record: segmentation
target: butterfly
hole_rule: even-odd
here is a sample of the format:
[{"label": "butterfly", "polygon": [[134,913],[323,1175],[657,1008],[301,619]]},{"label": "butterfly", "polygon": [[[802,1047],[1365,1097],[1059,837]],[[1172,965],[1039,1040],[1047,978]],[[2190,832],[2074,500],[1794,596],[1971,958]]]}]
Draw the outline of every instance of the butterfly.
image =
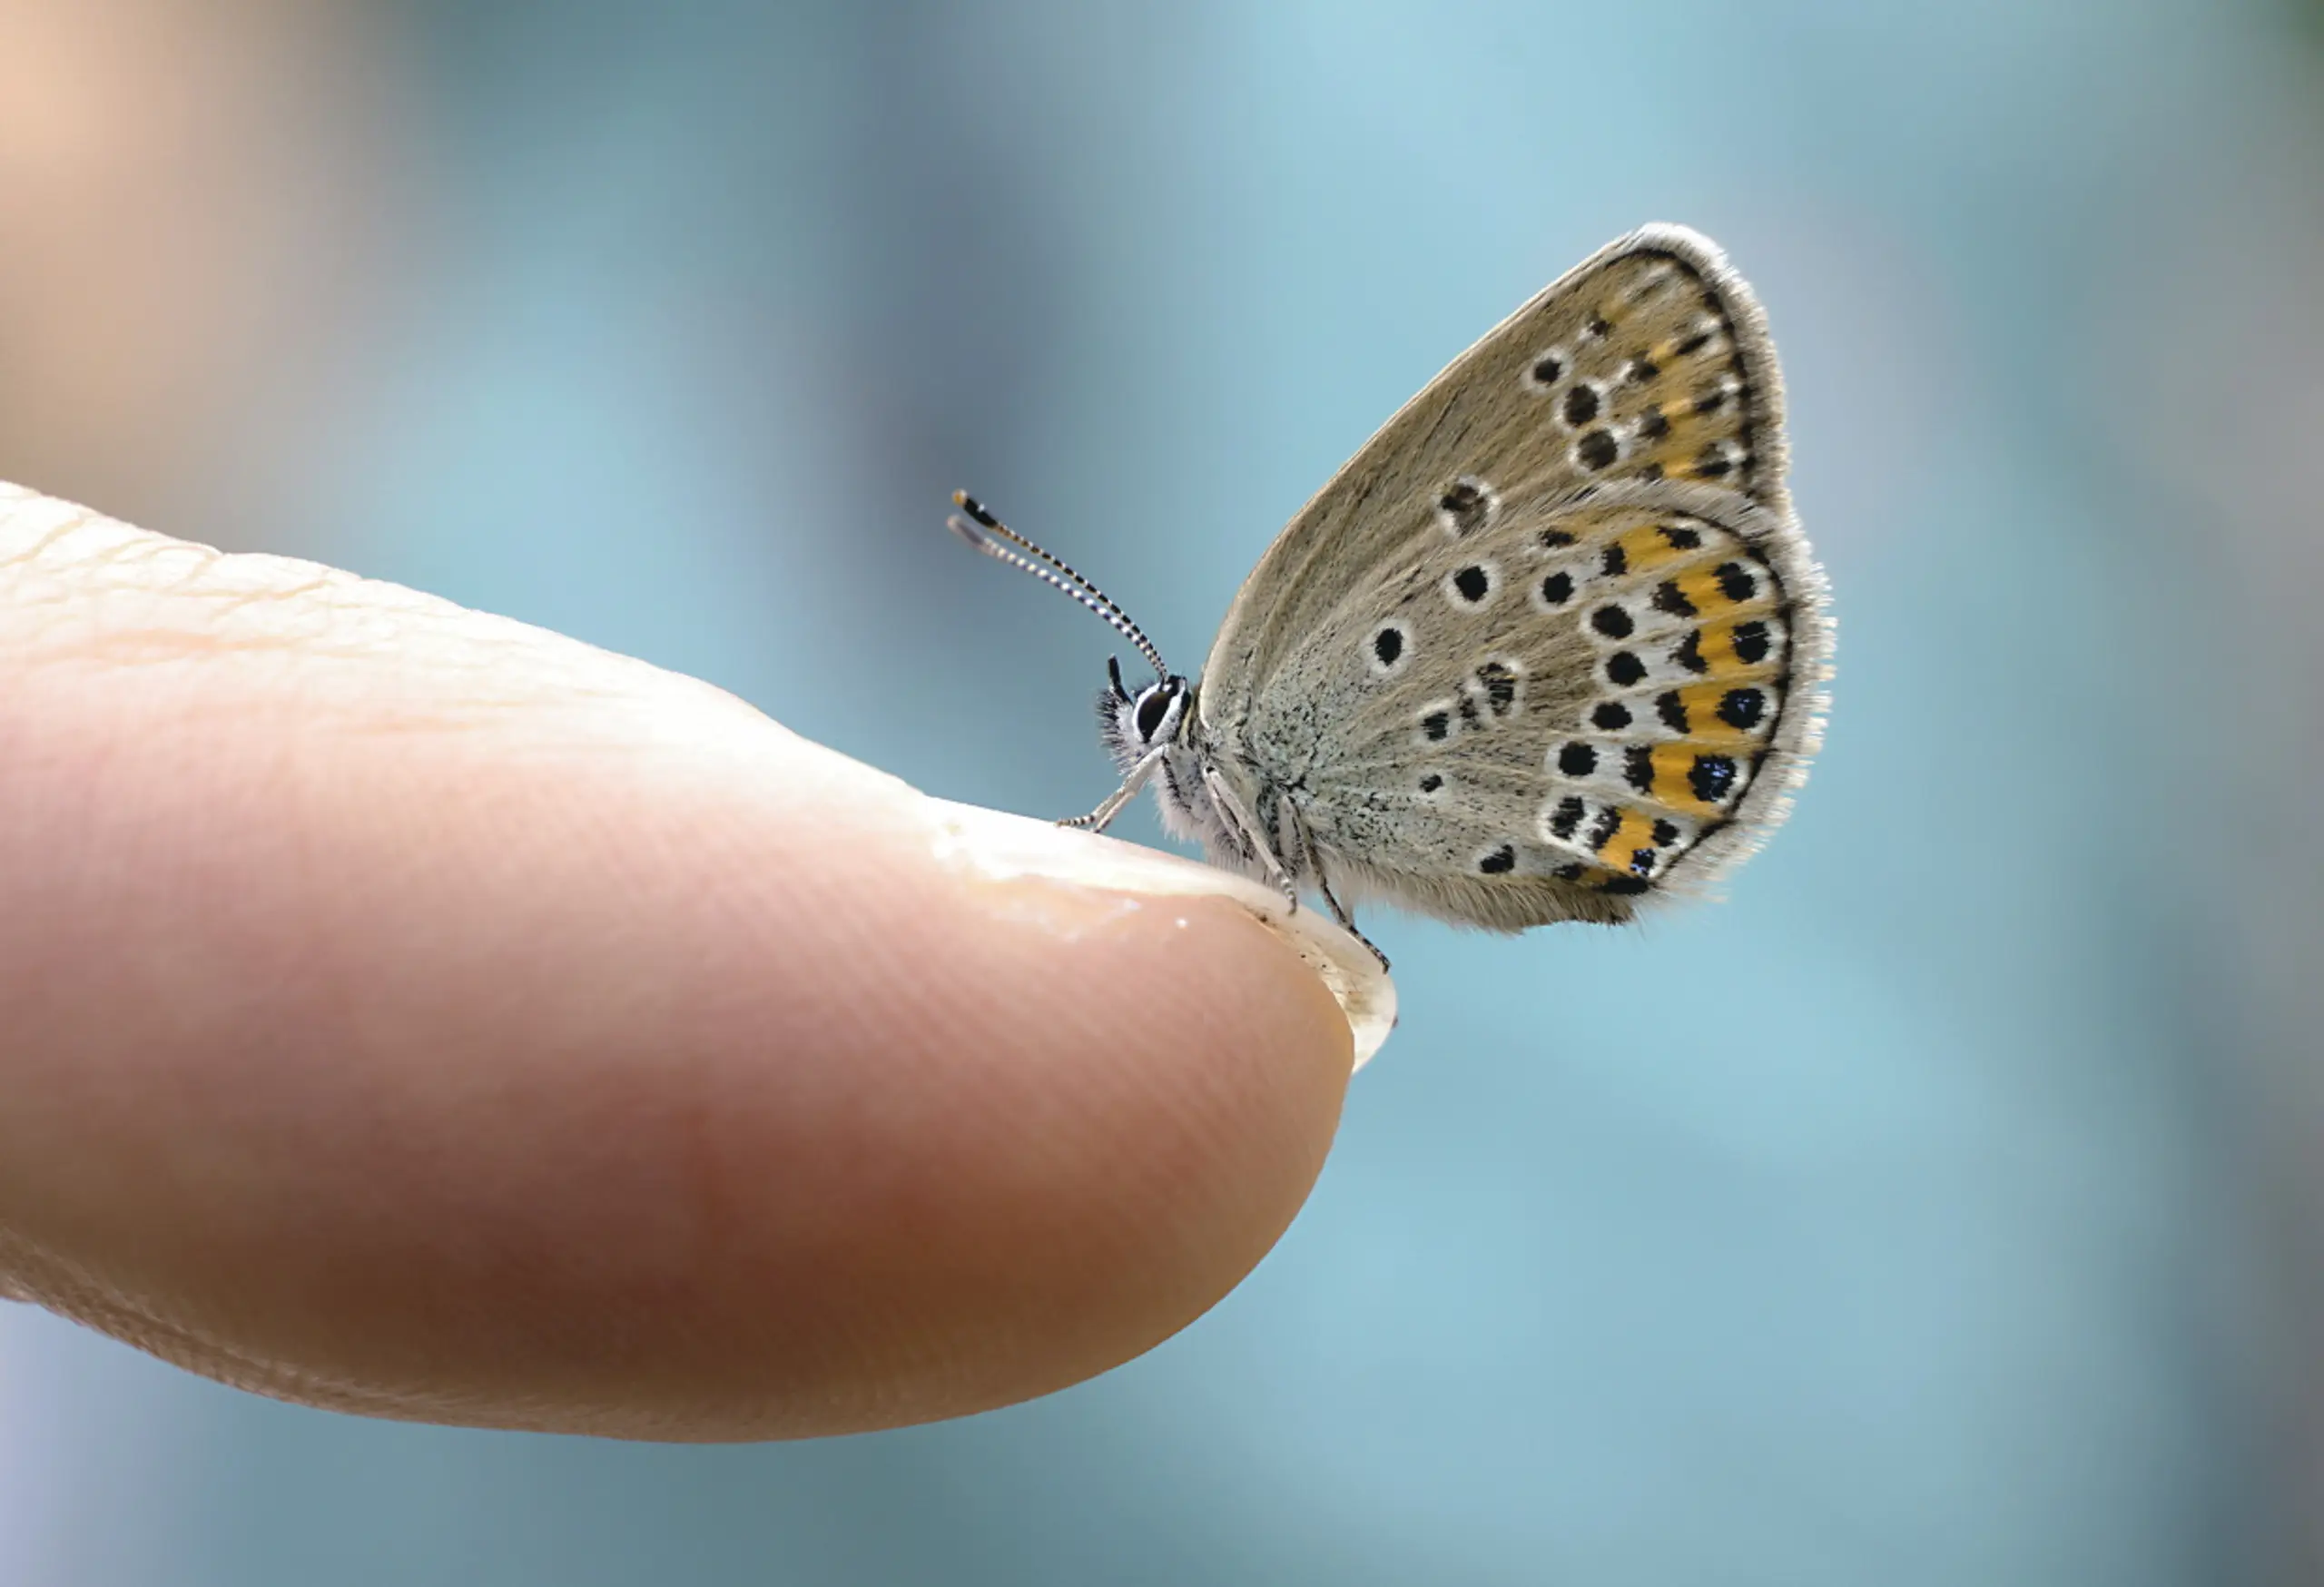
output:
[{"label": "butterfly", "polygon": [[1155,681],[1132,689],[1112,658],[1098,718],[1121,786],[1075,826],[1101,831],[1147,785],[1156,789],[1167,831],[1200,843],[1212,862],[1269,881],[1294,903],[1311,892],[1353,933],[1354,903],[1375,900],[1460,923],[1512,932],[1554,922],[1624,922],[1655,897],[1693,892],[1750,853],[1782,821],[1820,743],[1833,641],[1826,578],[1792,513],[1780,375],[1759,303],[1715,244],[1683,226],[1649,225],[1615,242],[1549,286],[1452,362],[1384,425],[1285,527],[1241,586],[1196,680],[1172,672],[1144,633],[1092,583],[960,492],[949,527],[971,546],[1060,588],[1115,626],[1153,667]]}]

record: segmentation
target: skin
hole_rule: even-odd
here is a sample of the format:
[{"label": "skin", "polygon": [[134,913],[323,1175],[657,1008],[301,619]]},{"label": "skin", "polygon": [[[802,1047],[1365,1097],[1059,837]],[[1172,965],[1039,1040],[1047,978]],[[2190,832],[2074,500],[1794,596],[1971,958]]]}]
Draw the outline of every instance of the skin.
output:
[{"label": "skin", "polygon": [[1321,1170],[1350,1070],[1350,1032],[1331,996],[1285,945],[1192,866],[1174,891],[1108,881],[1120,844],[1021,823],[1046,875],[980,865],[977,838],[947,841],[937,801],[806,741],[707,685],[408,591],[282,558],[222,556],[0,487],[0,1286],[202,1374],[303,1404],[409,1419],[663,1439],[753,1439],[843,1433],[956,1415],[1056,1390],[1137,1355],[1214,1305],[1281,1235]]}]

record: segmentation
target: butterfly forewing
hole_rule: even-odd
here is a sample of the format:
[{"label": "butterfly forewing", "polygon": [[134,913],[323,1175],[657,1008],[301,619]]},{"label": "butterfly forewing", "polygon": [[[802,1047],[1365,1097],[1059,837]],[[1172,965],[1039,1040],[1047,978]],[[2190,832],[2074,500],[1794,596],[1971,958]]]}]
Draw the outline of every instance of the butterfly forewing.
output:
[{"label": "butterfly forewing", "polygon": [[1284,529],[1243,587],[1216,638],[1204,673],[1206,719],[1228,723],[1250,704],[1287,648],[1400,542],[1443,526],[1489,522],[1496,500],[1521,488],[1551,495],[1589,484],[1653,478],[1718,483],[1786,514],[1780,383],[1758,306],[1712,243],[1683,227],[1652,226],[1614,243],[1549,287],[1453,361],[1375,434]]}]

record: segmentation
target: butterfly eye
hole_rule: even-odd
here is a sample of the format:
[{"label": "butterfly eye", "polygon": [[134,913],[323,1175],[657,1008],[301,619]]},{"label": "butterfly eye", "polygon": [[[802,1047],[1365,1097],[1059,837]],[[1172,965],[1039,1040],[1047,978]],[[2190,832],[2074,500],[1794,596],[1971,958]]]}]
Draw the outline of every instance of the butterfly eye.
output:
[{"label": "butterfly eye", "polygon": [[1169,695],[1163,689],[1158,687],[1147,692],[1138,704],[1136,717],[1136,727],[1141,741],[1150,742],[1159,729],[1169,705]]}]

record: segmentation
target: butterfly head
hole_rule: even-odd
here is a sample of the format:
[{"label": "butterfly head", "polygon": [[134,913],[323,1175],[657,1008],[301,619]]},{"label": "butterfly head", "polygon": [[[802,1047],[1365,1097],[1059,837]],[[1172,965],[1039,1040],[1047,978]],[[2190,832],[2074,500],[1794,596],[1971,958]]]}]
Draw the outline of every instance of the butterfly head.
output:
[{"label": "butterfly head", "polygon": [[1108,752],[1127,773],[1158,747],[1178,744],[1187,728],[1196,687],[1184,676],[1171,673],[1133,692],[1124,684],[1118,658],[1108,657],[1108,684],[1097,698],[1099,730]]}]

